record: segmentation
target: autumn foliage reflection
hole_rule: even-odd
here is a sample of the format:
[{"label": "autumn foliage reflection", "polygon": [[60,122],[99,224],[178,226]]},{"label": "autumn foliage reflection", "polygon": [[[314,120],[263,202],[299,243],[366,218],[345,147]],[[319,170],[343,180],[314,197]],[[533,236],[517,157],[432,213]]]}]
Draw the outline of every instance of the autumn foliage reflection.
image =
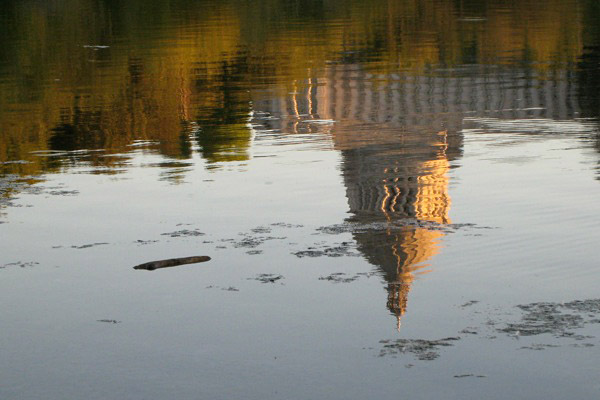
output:
[{"label": "autumn foliage reflection", "polygon": [[454,66],[462,64],[512,64],[532,60],[540,73],[566,62],[574,62],[582,52],[584,3],[579,7],[571,7],[558,0],[550,0],[540,8],[538,2],[525,1],[506,7],[499,1],[456,2],[448,1],[317,1],[272,0],[255,4],[232,0],[215,3],[210,2],[158,1],[153,2],[69,0],[42,2],[4,2],[0,10],[3,19],[0,52],[0,161],[26,160],[30,163],[2,164],[1,171],[27,175],[69,167],[69,158],[32,156],[31,151],[103,150],[105,154],[93,153],[70,161],[106,167],[125,162],[123,158],[106,157],[106,154],[127,154],[133,141],[148,141],[156,144],[150,149],[170,158],[189,158],[194,144],[209,163],[247,159],[252,135],[248,122],[253,100],[261,89],[277,85],[283,96],[294,82],[305,80],[330,63],[359,63],[374,73],[426,74],[432,66]]}]

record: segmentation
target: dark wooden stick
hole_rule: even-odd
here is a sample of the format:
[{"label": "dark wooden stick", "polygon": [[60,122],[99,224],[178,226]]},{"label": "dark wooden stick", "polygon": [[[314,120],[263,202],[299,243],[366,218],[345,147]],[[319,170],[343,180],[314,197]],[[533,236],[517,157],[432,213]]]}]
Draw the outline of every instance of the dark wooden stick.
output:
[{"label": "dark wooden stick", "polygon": [[209,261],[211,258],[207,256],[194,256],[190,257],[176,258],[171,259],[161,260],[149,262],[138,265],[132,268],[139,270],[147,270],[152,271],[156,269],[163,268],[172,267],[187,264],[197,263]]}]

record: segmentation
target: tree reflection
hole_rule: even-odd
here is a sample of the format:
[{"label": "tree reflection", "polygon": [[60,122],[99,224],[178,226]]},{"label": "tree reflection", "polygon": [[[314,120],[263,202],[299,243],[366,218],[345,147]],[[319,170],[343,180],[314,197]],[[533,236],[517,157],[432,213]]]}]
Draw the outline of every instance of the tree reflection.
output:
[{"label": "tree reflection", "polygon": [[[585,16],[586,22],[584,34],[584,48],[583,53],[578,62],[577,77],[579,88],[578,94],[581,107],[581,117],[593,120],[600,126],[600,27],[597,23],[600,17],[600,3],[593,1],[587,1],[588,8]],[[600,153],[600,127],[595,133],[594,142],[595,149]],[[600,180],[600,160],[597,169],[597,179]]]},{"label": "tree reflection", "polygon": [[206,97],[208,101],[203,101],[201,105],[197,110],[198,116],[196,121],[199,128],[196,134],[196,139],[200,147],[200,151],[204,158],[211,163],[229,161],[242,161],[248,159],[248,149],[250,145],[251,133],[249,122],[251,111],[250,95],[244,84],[244,72],[245,64],[239,62],[234,64],[222,63],[219,68],[220,73],[211,80],[196,79],[196,89]]},{"label": "tree reflection", "polygon": [[[5,1],[0,8],[0,131],[0,160],[28,160],[30,164],[10,167],[15,173],[39,173],[52,166],[28,153],[31,149],[46,150],[55,146],[72,149],[103,144],[110,153],[128,153],[133,140],[148,140],[159,144],[154,150],[169,158],[191,157],[190,133],[196,133],[195,139],[209,164],[245,159],[251,140],[246,124],[250,108],[248,92],[275,85],[280,94],[290,92],[294,82],[301,82],[331,64],[360,64],[372,74],[409,72],[415,76],[426,76],[431,67],[455,67],[467,64],[488,65],[524,65],[542,74],[576,60],[583,50],[582,35],[598,24],[591,18],[596,2],[580,0],[582,8],[559,0],[550,0],[542,8],[531,0],[509,6],[498,0],[458,2],[452,0],[391,2],[386,0],[305,1],[269,0],[256,5],[240,0],[186,2],[181,0],[152,1],[111,1],[71,0],[57,2]],[[80,119],[96,119],[88,130]],[[73,138],[71,145],[64,141]]]}]

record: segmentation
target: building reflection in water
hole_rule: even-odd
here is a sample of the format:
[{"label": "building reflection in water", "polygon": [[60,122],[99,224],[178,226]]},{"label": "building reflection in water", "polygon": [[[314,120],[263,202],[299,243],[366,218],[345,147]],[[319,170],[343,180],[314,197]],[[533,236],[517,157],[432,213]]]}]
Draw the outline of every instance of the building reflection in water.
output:
[{"label": "building reflection in water", "polygon": [[[401,317],[406,313],[408,294],[416,276],[427,272],[427,263],[439,250],[439,241],[444,234],[437,226],[449,223],[450,197],[448,193],[448,173],[451,161],[461,155],[462,138],[458,132],[462,117],[460,113],[429,112],[425,108],[437,103],[442,104],[447,87],[435,87],[413,79],[402,81],[397,77],[393,83],[378,84],[370,75],[351,65],[330,67],[323,78],[308,80],[306,85],[285,101],[273,100],[254,103],[258,109],[281,116],[278,120],[269,121],[269,128],[296,133],[309,130],[316,125],[303,123],[307,120],[336,121],[319,132],[326,133],[342,156],[341,169],[351,216],[345,221],[361,228],[352,231],[358,249],[369,262],[381,270],[387,283],[387,307],[397,318],[399,329]],[[425,98],[416,99],[421,93]],[[415,107],[412,111],[404,108]]]},{"label": "building reflection in water", "polygon": [[[400,140],[395,146],[392,142],[386,145],[368,144],[362,147],[348,146],[343,143],[344,132],[335,132],[336,147],[340,147],[343,159],[342,172],[351,216],[349,220],[367,228],[356,230],[353,235],[359,250],[371,264],[378,266],[383,272],[388,285],[388,307],[399,319],[406,311],[407,297],[416,273],[425,273],[426,262],[439,251],[437,243],[443,234],[440,230],[419,227],[418,223],[423,221],[444,224],[449,222],[448,212],[451,203],[448,193],[448,176],[449,162],[446,154],[447,146],[447,132],[443,131],[429,137],[420,148],[404,148]],[[398,139],[415,134],[388,130],[387,134]],[[374,222],[391,222],[388,228],[368,228]]]},{"label": "building reflection in water", "polygon": [[292,133],[307,133],[316,132],[329,138],[342,157],[341,172],[346,190],[350,216],[346,221],[361,228],[353,230],[353,236],[359,250],[367,260],[381,270],[387,283],[387,308],[400,320],[407,310],[408,294],[417,275],[428,272],[427,264],[439,251],[444,232],[440,227],[450,222],[449,170],[462,155],[463,129],[470,128],[483,121],[569,120],[575,118],[579,109],[575,86],[569,70],[554,70],[553,76],[539,77],[518,68],[480,67],[446,76],[442,73],[422,74],[372,74],[353,64],[330,65],[321,76],[309,79],[303,85],[297,84],[293,94],[286,98],[255,99],[254,110],[277,116],[266,121],[256,121],[266,128]]},{"label": "building reflection in water", "polygon": [[[406,311],[408,294],[416,274],[426,273],[427,261],[438,252],[438,242],[443,235],[441,230],[418,226],[422,222],[441,224],[449,223],[450,197],[448,193],[448,171],[449,167],[447,131],[433,132],[429,135],[377,127],[373,127],[385,142],[360,144],[352,140],[348,143],[344,137],[352,134],[352,130],[342,129],[334,133],[335,147],[340,149],[343,158],[342,171],[351,216],[348,220],[366,228],[354,231],[353,236],[359,250],[371,264],[378,266],[383,272],[388,285],[388,307],[397,317],[399,326],[401,317]],[[413,145],[406,146],[405,141],[414,141]],[[383,221],[382,226],[372,224]]]}]

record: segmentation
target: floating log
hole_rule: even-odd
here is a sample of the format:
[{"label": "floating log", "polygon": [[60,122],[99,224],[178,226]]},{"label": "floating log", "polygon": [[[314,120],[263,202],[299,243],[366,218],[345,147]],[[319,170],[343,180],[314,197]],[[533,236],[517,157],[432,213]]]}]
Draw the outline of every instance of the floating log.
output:
[{"label": "floating log", "polygon": [[137,270],[147,270],[152,271],[156,269],[163,268],[172,267],[187,264],[197,263],[209,261],[211,258],[207,256],[194,256],[190,257],[176,258],[154,261],[141,264],[134,267],[133,268]]}]

